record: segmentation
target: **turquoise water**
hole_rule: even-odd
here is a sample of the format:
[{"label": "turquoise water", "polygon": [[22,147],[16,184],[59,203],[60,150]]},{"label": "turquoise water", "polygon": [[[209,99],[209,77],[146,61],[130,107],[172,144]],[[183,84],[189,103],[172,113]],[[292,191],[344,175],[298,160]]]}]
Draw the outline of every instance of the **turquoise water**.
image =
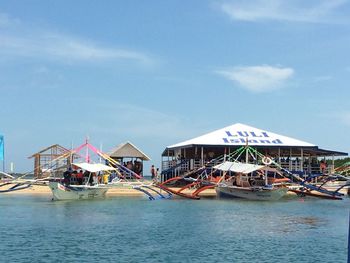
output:
[{"label": "turquoise water", "polygon": [[0,262],[7,262],[318,262],[347,262],[347,237],[350,200],[336,201],[309,199],[284,199],[278,202],[256,202],[240,200],[216,199],[204,199],[197,201],[179,199],[150,201],[142,197],[109,198],[105,200],[91,201],[53,202],[46,197],[0,195]]}]

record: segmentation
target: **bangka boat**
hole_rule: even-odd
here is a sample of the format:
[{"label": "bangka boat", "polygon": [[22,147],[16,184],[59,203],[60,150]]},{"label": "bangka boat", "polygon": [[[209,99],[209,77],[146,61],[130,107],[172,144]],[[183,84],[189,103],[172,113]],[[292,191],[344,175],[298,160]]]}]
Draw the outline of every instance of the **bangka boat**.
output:
[{"label": "bangka boat", "polygon": [[347,192],[350,186],[350,182],[349,182],[348,178],[341,175],[329,175],[318,174],[314,175],[311,175],[303,179],[295,175],[294,174],[294,178],[298,180],[297,182],[289,186],[289,191],[294,193],[301,197],[308,196],[316,197],[326,199],[342,200],[342,198]]},{"label": "bangka boat", "polygon": [[224,163],[214,166],[214,168],[223,171],[226,175],[221,182],[218,183],[215,189],[219,196],[226,196],[242,198],[253,200],[274,201],[279,199],[286,195],[288,188],[284,183],[290,180],[285,178],[282,180],[278,181],[273,178],[268,178],[268,173],[274,172],[277,173],[277,170],[264,165],[260,165],[247,163],[225,161]]},{"label": "bangka boat", "polygon": [[90,185],[89,182],[91,182],[89,179],[92,174],[98,172],[103,172],[115,170],[115,168],[99,163],[94,164],[90,163],[73,163],[72,165],[79,168],[84,170],[89,173],[89,177],[85,184],[81,185],[77,184],[65,184],[59,180],[53,180],[49,182],[49,186],[53,194],[53,200],[76,200],[83,199],[104,198],[109,188],[109,187],[104,184],[96,184]]},{"label": "bangka boat", "polygon": [[105,197],[107,192],[109,188],[98,185],[92,185],[94,186],[86,185],[65,185],[59,182],[54,181],[49,183],[49,186],[53,194],[53,200],[75,200],[84,199],[103,198]]}]

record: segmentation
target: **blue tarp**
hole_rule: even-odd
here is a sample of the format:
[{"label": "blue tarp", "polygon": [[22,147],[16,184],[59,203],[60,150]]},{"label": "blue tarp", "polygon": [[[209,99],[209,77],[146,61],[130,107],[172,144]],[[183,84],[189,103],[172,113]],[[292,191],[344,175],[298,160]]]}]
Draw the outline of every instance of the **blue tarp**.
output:
[{"label": "blue tarp", "polygon": [[0,135],[0,160],[4,160],[4,136],[2,135]]}]

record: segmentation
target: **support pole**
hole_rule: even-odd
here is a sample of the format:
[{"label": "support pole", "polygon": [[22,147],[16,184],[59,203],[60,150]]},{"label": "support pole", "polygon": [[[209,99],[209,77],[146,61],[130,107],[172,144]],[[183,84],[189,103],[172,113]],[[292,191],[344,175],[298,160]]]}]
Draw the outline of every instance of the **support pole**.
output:
[{"label": "support pole", "polygon": [[300,170],[303,171],[304,156],[303,155],[303,148],[301,148],[301,152],[300,165]]},{"label": "support pole", "polygon": [[3,140],[2,144],[3,142],[3,172],[7,172],[5,170],[5,140],[3,136],[2,140]]},{"label": "support pole", "polygon": [[203,147],[201,147],[201,166],[205,165],[204,164],[204,156]]},{"label": "support pole", "polygon": [[281,150],[279,146],[278,151],[278,163],[281,164],[281,160],[280,156],[281,154]]}]

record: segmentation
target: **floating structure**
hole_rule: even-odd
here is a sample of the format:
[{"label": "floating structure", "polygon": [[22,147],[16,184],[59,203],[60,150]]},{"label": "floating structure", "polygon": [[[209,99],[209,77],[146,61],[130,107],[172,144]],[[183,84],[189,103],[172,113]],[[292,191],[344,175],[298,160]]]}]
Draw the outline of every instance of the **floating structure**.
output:
[{"label": "floating structure", "polygon": [[136,173],[142,175],[143,173],[143,162],[151,160],[148,156],[139,149],[133,144],[130,142],[126,142],[117,146],[111,150],[108,154],[111,158],[117,161],[122,164],[126,163],[125,164],[125,166],[129,166],[128,168],[132,170]]},{"label": "floating structure", "polygon": [[[254,148],[260,153],[271,158],[283,168],[301,176],[306,176],[311,174],[330,173],[334,172],[334,156],[346,156],[349,154],[342,152],[322,149],[313,144],[243,124],[237,123],[232,125],[189,140],[168,146],[164,150],[162,154],[162,180],[163,182],[171,178],[180,176],[202,167],[209,162],[223,155],[228,155],[237,150],[240,146],[248,145]],[[322,171],[320,165],[320,159],[332,157],[332,162]],[[217,165],[214,161],[211,165]]]},{"label": "floating structure", "polygon": [[[192,199],[200,199],[199,193],[210,188],[215,188],[218,195],[243,198],[251,200],[275,201],[283,197],[289,191],[293,192],[300,196],[311,196],[329,199],[334,199],[341,200],[343,195],[339,190],[350,186],[349,181],[341,185],[334,189],[328,189],[324,187],[327,182],[338,178],[337,176],[323,175],[319,185],[310,182],[315,178],[321,176],[320,174],[309,176],[304,179],[282,167],[271,158],[263,155],[249,145],[242,146],[232,153],[210,161],[201,168],[195,171],[189,172],[181,176],[173,177],[158,185],[163,189],[170,191],[179,196]],[[173,190],[169,188],[168,183],[184,182],[189,183],[177,190]],[[190,192],[182,193],[184,189],[191,190]],[[213,166],[212,163],[219,163]],[[243,159],[246,161],[239,161]]]},{"label": "floating structure", "polygon": [[[274,201],[283,197],[288,191],[287,183],[292,181],[284,177],[283,173],[276,168],[271,166],[273,161],[267,157],[262,155],[250,146],[246,145],[239,148],[235,151],[227,155],[222,156],[207,163],[204,167],[193,173],[189,173],[184,176],[175,177],[167,180],[163,183],[159,185],[167,190],[165,185],[170,182],[183,180],[191,182],[177,191],[173,191],[173,193],[186,198],[195,199],[200,199],[199,193],[207,189],[215,188],[218,196],[222,196],[243,198],[251,200]],[[190,193],[181,193],[185,189],[190,187],[195,189]],[[210,163],[219,163],[213,167]],[[238,161],[244,157],[244,162]],[[197,178],[188,177],[195,175]],[[279,180],[276,176],[281,177]]]}]

